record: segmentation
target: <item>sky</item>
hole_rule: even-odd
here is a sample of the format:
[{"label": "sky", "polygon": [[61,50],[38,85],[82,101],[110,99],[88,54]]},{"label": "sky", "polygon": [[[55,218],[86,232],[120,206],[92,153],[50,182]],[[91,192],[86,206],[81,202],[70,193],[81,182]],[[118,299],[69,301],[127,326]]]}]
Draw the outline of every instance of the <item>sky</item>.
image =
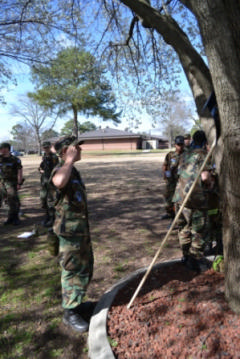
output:
[{"label": "sky", "polygon": [[[5,105],[0,104],[0,116],[1,126],[0,137],[0,141],[11,140],[11,131],[13,126],[20,122],[23,122],[21,118],[17,118],[11,114],[11,108],[13,104],[18,104],[20,96],[25,95],[27,92],[34,91],[33,85],[30,81],[27,66],[19,65],[16,69],[15,73],[17,80],[17,87],[13,84],[9,85],[9,90],[1,91],[1,95],[3,95],[7,104]],[[137,127],[139,128],[130,128],[134,132],[139,132],[144,131],[153,134],[161,134],[161,130],[157,129],[152,126],[152,119],[144,110],[142,114],[136,113],[136,115],[142,124]],[[129,120],[126,118],[122,118],[120,124],[115,124],[111,121],[103,121],[97,118],[93,119],[91,118],[87,118],[83,116],[79,116],[79,122],[88,121],[94,122],[96,126],[104,128],[108,126],[108,127],[115,128],[120,130],[124,130],[129,127]],[[184,75],[182,77],[181,92],[183,96],[185,101],[191,105],[193,104],[193,99],[191,95],[189,87]],[[63,126],[65,121],[70,119],[70,115],[62,119],[58,119],[54,129],[59,132]]]},{"label": "sky", "polygon": [[[22,95],[26,95],[29,92],[34,91],[34,87],[29,78],[29,67],[19,63],[12,64],[12,70],[17,80],[17,85],[9,84],[8,88],[1,90],[0,95],[4,96],[4,98],[7,104],[5,105],[0,104],[0,120],[1,122],[0,141],[8,141],[12,139],[11,134],[12,127],[18,123],[23,123],[22,119],[12,115],[11,110],[12,106],[18,104]],[[103,121],[98,118],[89,118],[79,115],[79,122],[89,121],[94,122],[96,126],[104,128],[108,126],[109,127],[124,130],[129,127],[132,132],[146,132],[153,135],[162,135],[161,129],[155,128],[152,124],[152,118],[148,115],[144,109],[140,113],[136,111],[136,118],[142,123],[136,128],[129,123],[129,118],[121,118],[121,124],[115,124],[111,121]],[[182,83],[180,88],[182,97],[189,106],[195,106],[190,90],[189,86],[185,77],[184,73],[182,73],[181,78]],[[64,118],[58,118],[54,129],[59,132],[64,125],[64,122],[68,121],[71,117],[71,114],[67,114]],[[134,100],[133,103],[127,102],[131,108],[134,108]],[[136,108],[140,106],[136,103]]]}]

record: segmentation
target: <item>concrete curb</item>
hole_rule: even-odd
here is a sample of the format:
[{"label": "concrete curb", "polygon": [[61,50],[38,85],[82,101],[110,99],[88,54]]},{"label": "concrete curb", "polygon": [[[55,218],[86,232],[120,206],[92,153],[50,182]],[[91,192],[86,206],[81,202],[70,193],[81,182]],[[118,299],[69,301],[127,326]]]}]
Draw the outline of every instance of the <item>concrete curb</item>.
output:
[{"label": "concrete curb", "polygon": [[[92,317],[90,322],[88,338],[89,356],[90,359],[115,359],[110,345],[108,340],[107,333],[107,318],[109,309],[115,297],[119,290],[123,287],[130,281],[136,277],[140,274],[144,273],[149,268],[147,267],[138,270],[134,272],[128,276],[122,279],[109,289],[100,299],[96,306]],[[182,261],[179,259],[163,262],[154,265],[152,270],[167,267],[173,264]]]}]

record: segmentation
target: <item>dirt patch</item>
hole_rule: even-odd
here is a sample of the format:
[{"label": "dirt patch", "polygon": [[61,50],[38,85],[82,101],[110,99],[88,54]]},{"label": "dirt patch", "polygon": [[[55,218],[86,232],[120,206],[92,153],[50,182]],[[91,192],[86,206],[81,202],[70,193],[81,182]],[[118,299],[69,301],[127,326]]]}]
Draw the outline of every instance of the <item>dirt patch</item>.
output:
[{"label": "dirt patch", "polygon": [[192,271],[187,270],[182,263],[176,263],[164,270],[154,270],[133,304],[132,308],[127,309],[127,305],[131,298],[140,280],[140,277],[127,285],[118,293],[109,312],[107,327],[113,351],[117,359],[143,359],[178,358],[182,359],[189,358],[240,358],[240,318],[229,309],[224,297],[224,275],[211,270],[199,275]]}]

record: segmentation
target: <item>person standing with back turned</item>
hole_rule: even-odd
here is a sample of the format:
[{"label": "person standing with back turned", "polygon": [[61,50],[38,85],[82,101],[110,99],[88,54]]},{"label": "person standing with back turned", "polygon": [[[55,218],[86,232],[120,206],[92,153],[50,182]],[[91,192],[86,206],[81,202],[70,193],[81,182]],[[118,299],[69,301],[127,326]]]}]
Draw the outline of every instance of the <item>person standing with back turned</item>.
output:
[{"label": "person standing with back turned", "polygon": [[92,311],[91,302],[82,303],[93,273],[93,255],[89,229],[87,202],[85,186],[79,173],[73,164],[81,159],[81,146],[82,141],[77,140],[74,136],[62,137],[54,146],[61,159],[60,163],[53,171],[51,177],[52,182],[58,190],[57,200],[55,207],[56,211],[53,229],[59,240],[59,260],[61,268],[62,300],[62,305],[64,309],[64,315],[63,320],[64,324],[68,325],[73,329],[79,332],[84,332],[88,330],[89,323],[84,319],[87,310]]},{"label": "person standing with back turned", "polygon": [[[210,163],[208,162],[202,172],[188,200],[183,209],[178,221],[178,232],[179,240],[183,255],[182,262],[190,269],[202,272],[210,268],[211,264],[204,256],[205,240],[207,236],[208,226],[208,187],[210,179],[210,175],[212,167]],[[185,151],[179,162],[178,175],[179,176],[173,200],[176,204],[177,211],[179,209],[191,187],[207,155],[206,145],[207,139],[204,131],[198,131],[194,132],[191,150]]]}]

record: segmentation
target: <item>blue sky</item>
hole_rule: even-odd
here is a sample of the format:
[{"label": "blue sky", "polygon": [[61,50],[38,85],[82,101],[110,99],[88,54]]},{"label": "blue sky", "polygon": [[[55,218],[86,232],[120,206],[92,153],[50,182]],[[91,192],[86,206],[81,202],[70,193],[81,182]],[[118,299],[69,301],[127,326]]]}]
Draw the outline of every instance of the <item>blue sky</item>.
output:
[{"label": "blue sky", "polygon": [[[4,95],[7,105],[0,105],[1,130],[0,135],[0,141],[9,140],[11,139],[11,130],[14,125],[23,121],[19,118],[15,117],[10,114],[11,106],[19,102],[19,97],[26,94],[27,92],[35,90],[32,84],[29,79],[29,70],[27,66],[19,64],[14,64],[13,70],[17,79],[17,86],[13,85],[9,85],[9,90],[2,91],[1,95]],[[143,109],[142,113],[136,112],[136,117],[141,120],[142,124],[137,128],[131,128],[133,132],[145,131],[154,134],[161,134],[161,130],[152,127],[152,119]],[[111,121],[103,121],[100,119],[95,118],[95,119],[79,116],[79,121],[82,122],[88,120],[94,122],[96,126],[106,127],[107,126],[118,129],[123,130],[129,126],[129,120],[123,118],[121,124],[116,125]],[[181,77],[182,82],[181,87],[181,95],[190,106],[194,106],[194,104],[188,84],[184,74],[182,74]],[[58,119],[54,129],[58,131],[63,127],[66,120],[69,120],[71,115],[69,115],[62,119]],[[134,101],[128,106],[134,107]]]}]

